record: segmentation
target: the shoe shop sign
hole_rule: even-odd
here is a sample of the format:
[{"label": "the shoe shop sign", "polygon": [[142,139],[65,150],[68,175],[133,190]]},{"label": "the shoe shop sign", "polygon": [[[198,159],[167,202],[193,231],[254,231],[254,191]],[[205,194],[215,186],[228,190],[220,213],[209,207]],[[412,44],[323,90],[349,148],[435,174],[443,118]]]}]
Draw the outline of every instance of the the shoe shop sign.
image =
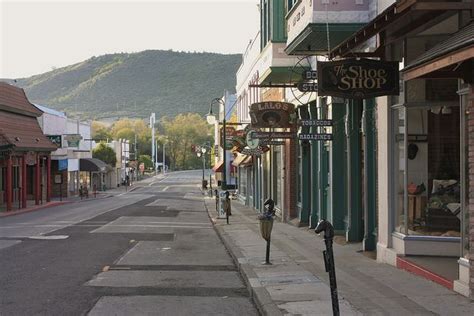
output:
[{"label": "the shoe shop sign", "polygon": [[323,96],[333,96],[354,99],[362,99],[386,95],[399,95],[399,66],[398,62],[393,62],[379,61],[367,59],[346,59],[337,61],[325,62],[318,62],[318,95]]},{"label": "the shoe shop sign", "polygon": [[252,104],[250,108],[251,126],[259,128],[285,128],[290,127],[294,125],[296,120],[295,108],[294,104],[285,102],[271,101],[264,102],[260,102]]}]

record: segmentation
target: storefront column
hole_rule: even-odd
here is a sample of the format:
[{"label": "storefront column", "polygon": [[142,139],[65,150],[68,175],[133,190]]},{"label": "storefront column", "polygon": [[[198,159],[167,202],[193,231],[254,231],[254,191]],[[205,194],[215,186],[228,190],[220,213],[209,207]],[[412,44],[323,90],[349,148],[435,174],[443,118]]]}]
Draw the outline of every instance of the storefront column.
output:
[{"label": "storefront column", "polygon": [[26,154],[22,156],[21,161],[21,178],[22,176],[21,185],[21,200],[22,208],[26,208],[27,206],[27,171],[26,158]]},{"label": "storefront column", "polygon": [[[319,197],[320,201],[319,216],[321,219],[332,220],[332,214],[329,201],[330,197],[329,174],[329,152],[328,147],[324,141],[319,141],[319,152],[320,156],[319,167],[319,178],[320,176],[319,185]],[[319,119],[322,120],[327,119],[327,98],[322,98],[321,101],[319,111]],[[319,126],[320,131],[321,133],[321,129]]]},{"label": "storefront column", "polygon": [[[299,222],[302,224],[309,224],[309,220],[311,204],[311,176],[310,172],[311,164],[311,152],[310,145],[309,141],[299,141],[299,144],[298,144],[301,156],[301,176],[300,183],[298,183],[299,190],[295,194],[301,194],[301,209],[299,213]],[[302,119],[310,119],[309,106],[301,106],[298,108],[299,118]],[[301,133],[309,133],[310,129],[309,127],[304,127],[305,126],[301,127]],[[299,165],[295,171],[299,173]]]},{"label": "storefront column", "polygon": [[332,147],[332,169],[331,173],[332,177],[331,182],[331,187],[333,200],[332,205],[332,223],[336,231],[343,235],[345,228],[344,218],[347,212],[346,189],[346,166],[345,143],[345,125],[344,120],[346,112],[346,107],[342,100],[336,100],[339,102],[335,103],[333,97],[332,110],[332,117],[333,123],[332,132],[333,136]]},{"label": "storefront column", "polygon": [[375,107],[375,99],[366,99],[363,104],[363,135],[365,140],[364,143],[364,196],[364,227],[363,250],[366,251],[373,251],[376,247],[375,229],[376,207],[376,163],[375,144],[376,140],[375,123],[375,115],[374,111]]},{"label": "storefront column", "polygon": [[363,237],[361,197],[362,193],[361,172],[361,160],[360,127],[361,117],[360,112],[361,102],[356,100],[348,100],[347,106],[346,123],[347,157],[347,217],[346,240],[350,242],[354,242],[361,241]]},{"label": "storefront column", "polygon": [[12,174],[12,157],[10,154],[6,160],[6,191],[5,189],[6,195],[6,210],[11,212],[12,208],[13,189]]},{"label": "storefront column", "polygon": [[38,153],[36,156],[35,176],[35,190],[34,188],[35,196],[35,205],[39,205],[40,201],[41,189],[40,168],[40,158]]},{"label": "storefront column", "polygon": [[[46,171],[47,175],[47,188],[46,201],[49,202],[51,201],[51,157],[47,157],[47,167]],[[62,187],[62,184],[61,185]]]},{"label": "storefront column", "polygon": [[[319,220],[319,202],[320,204],[319,195],[319,141],[310,141],[311,149],[311,160],[310,165],[311,175],[310,206],[311,210],[310,215],[310,222],[309,224],[310,228],[315,228]],[[315,104],[310,104],[310,119],[317,119],[317,108]],[[311,133],[316,133],[316,127],[311,127]]]}]

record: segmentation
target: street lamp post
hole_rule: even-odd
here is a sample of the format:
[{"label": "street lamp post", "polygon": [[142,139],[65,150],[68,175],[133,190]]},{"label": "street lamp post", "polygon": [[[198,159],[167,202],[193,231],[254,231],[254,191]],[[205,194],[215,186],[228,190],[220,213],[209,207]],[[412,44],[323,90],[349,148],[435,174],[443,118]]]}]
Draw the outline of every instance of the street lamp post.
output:
[{"label": "street lamp post", "polygon": [[226,159],[226,122],[225,101],[220,98],[216,98],[211,101],[209,109],[209,113],[206,116],[206,117],[208,124],[215,124],[216,122],[216,117],[213,113],[212,110],[212,106],[217,103],[223,105],[223,110],[224,114],[222,124],[223,122],[223,174],[221,187],[223,191],[227,189],[227,183],[226,178],[227,174]]}]

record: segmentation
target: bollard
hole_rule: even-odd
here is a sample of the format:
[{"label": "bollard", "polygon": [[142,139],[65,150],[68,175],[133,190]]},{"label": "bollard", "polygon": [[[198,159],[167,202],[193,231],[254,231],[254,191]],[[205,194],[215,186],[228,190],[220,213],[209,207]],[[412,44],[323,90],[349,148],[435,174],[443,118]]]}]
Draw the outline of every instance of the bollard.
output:
[{"label": "bollard", "polygon": [[266,248],[266,257],[264,265],[271,265],[270,258],[270,253],[271,233],[273,226],[273,217],[275,216],[274,203],[273,199],[268,199],[264,202],[265,212],[259,215],[258,217],[260,225],[260,231],[263,238],[267,241]]},{"label": "bollard", "polygon": [[314,231],[318,234],[324,231],[324,241],[326,246],[326,250],[323,253],[324,260],[326,272],[330,273],[329,274],[330,285],[333,314],[335,316],[340,316],[337,288],[334,259],[333,252],[333,246],[334,228],[331,223],[323,219],[318,222],[317,226]]}]

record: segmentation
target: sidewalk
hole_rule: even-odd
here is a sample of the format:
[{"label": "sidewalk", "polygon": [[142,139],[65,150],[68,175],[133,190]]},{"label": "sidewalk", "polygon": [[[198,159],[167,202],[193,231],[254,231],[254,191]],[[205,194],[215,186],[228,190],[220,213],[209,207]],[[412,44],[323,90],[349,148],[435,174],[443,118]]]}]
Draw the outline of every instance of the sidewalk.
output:
[{"label": "sidewalk", "polygon": [[113,189],[109,189],[105,191],[97,191],[95,198],[93,192],[89,192],[89,198],[82,198],[82,199],[78,196],[65,197],[61,199],[57,197],[52,198],[50,202],[45,202],[39,205],[30,204],[27,208],[19,209],[15,209],[8,212],[0,211],[0,218],[7,217],[30,212],[53,207],[65,204],[92,201],[99,199],[107,198],[112,197],[118,195],[122,195],[131,192],[144,185],[147,185],[154,181],[156,181],[164,177],[162,174],[158,174],[158,175],[134,182],[133,185],[128,187],[122,186]]},{"label": "sidewalk", "polygon": [[[266,243],[260,235],[256,212],[236,200],[232,200],[232,215],[230,219],[230,225],[226,225],[225,220],[216,219],[215,202],[212,198],[205,197],[205,202],[210,216],[215,224],[215,228],[236,262],[257,306],[263,315],[332,315],[332,310],[328,274],[325,270],[322,253],[325,248],[323,239],[307,228],[299,228],[283,223],[275,221],[272,233],[270,260],[273,264],[269,266],[260,264],[265,260],[265,251]],[[474,315],[474,302],[437,284],[386,264],[379,263],[357,252],[360,246],[356,244],[339,245],[334,243],[334,253],[341,315]]]}]

